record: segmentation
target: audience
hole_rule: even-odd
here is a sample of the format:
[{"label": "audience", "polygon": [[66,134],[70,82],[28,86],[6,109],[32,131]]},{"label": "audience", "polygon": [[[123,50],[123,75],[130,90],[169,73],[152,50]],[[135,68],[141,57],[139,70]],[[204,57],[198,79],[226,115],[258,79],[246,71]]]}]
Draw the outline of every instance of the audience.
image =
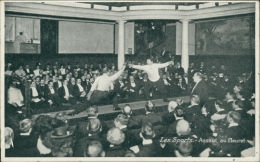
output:
[{"label": "audience", "polygon": [[[255,106],[254,85],[250,85],[250,74],[232,74],[224,64],[218,68],[214,65],[208,70],[202,61],[197,69],[192,62],[187,75],[177,61],[176,67],[170,67],[161,70],[160,74],[169,91],[168,96],[178,96],[191,94],[191,103],[185,103],[180,99],[170,102],[167,108],[156,107],[153,101],[146,101],[144,111],[133,110],[130,104],[126,104],[119,113],[111,115],[99,115],[98,106],[83,106],[82,109],[86,110],[87,118],[73,122],[69,120],[66,112],[59,112],[53,118],[47,115],[39,115],[35,120],[16,115],[21,113],[26,101],[24,85],[29,85],[30,106],[35,109],[43,109],[48,107],[52,109],[61,105],[83,105],[87,102],[86,97],[95,79],[106,71],[110,76],[116,72],[116,66],[100,63],[95,69],[93,64],[85,63],[82,69],[78,62],[75,67],[68,63],[66,65],[56,62],[52,65],[48,62],[45,68],[38,62],[33,70],[27,64],[24,69],[21,63],[13,72],[12,64],[8,62],[5,73],[7,78],[6,87],[6,119],[4,132],[5,138],[5,157],[12,157],[131,157],[250,157],[254,156],[255,142]],[[147,74],[129,68],[111,85],[110,90],[115,93],[121,102],[143,99],[143,88],[147,81]],[[151,92],[150,96],[156,96],[157,92],[155,87]],[[219,142],[224,139],[228,142]],[[193,77],[195,83],[191,82]],[[233,81],[232,77],[238,79]],[[216,97],[210,100],[209,97]]]}]

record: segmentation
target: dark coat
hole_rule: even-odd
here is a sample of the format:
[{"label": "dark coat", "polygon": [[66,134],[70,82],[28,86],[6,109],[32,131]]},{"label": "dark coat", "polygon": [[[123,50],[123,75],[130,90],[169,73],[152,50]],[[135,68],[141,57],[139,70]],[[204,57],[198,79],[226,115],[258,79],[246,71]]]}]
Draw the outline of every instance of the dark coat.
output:
[{"label": "dark coat", "polygon": [[141,124],[146,123],[148,122],[152,124],[153,126],[162,124],[162,116],[160,116],[160,115],[153,112],[145,115],[143,115],[141,117]]},{"label": "dark coat", "polygon": [[200,105],[202,105],[208,101],[208,88],[204,81],[201,80],[194,89],[191,93],[191,95],[198,95],[200,99]]}]

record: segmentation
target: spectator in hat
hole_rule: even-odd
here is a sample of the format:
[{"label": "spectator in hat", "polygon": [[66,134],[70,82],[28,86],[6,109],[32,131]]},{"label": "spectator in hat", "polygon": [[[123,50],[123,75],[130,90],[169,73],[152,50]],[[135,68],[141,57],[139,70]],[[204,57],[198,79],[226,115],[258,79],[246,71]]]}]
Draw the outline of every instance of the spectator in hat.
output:
[{"label": "spectator in hat", "polygon": [[[53,127],[55,128],[54,131],[48,132],[44,139],[43,143],[46,144],[47,147],[51,149],[52,156],[57,157],[71,157],[73,154],[73,149],[72,151],[73,145],[73,139],[72,135],[74,134],[76,128],[76,124],[75,126],[70,126],[66,123],[63,122],[59,120],[56,120],[56,129],[54,125]],[[50,138],[48,137],[50,134]]]},{"label": "spectator in hat", "polygon": [[124,157],[126,151],[127,150],[120,145],[124,142],[125,138],[125,134],[118,128],[114,127],[115,128],[112,128],[108,131],[107,136],[107,140],[109,143],[110,144],[109,147],[108,151],[106,153],[106,157]]}]

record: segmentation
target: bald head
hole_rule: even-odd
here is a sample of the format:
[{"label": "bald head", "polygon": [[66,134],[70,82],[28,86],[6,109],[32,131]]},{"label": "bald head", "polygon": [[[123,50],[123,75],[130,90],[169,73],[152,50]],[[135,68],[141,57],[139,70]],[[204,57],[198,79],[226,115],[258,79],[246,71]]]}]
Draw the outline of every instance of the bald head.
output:
[{"label": "bald head", "polygon": [[172,112],[176,110],[174,109],[178,106],[177,102],[173,101],[171,101],[170,103],[169,101],[168,108],[168,112]]},{"label": "bald head", "polygon": [[176,131],[178,135],[189,135],[191,130],[190,128],[190,124],[185,120],[182,120],[178,121],[176,128]]},{"label": "bald head", "polygon": [[104,153],[103,148],[100,142],[96,141],[94,141],[90,142],[88,145],[87,143],[85,154],[86,157],[104,157],[105,155],[105,151]]},{"label": "bald head", "polygon": [[122,112],[127,115],[131,115],[132,111],[132,109],[129,104],[126,104],[123,109]]}]

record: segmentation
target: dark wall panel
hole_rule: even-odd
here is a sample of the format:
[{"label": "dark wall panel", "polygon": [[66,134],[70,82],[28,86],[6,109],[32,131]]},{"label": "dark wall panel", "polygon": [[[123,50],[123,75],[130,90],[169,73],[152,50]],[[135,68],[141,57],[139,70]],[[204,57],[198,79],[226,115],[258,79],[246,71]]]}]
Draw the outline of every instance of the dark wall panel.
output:
[{"label": "dark wall panel", "polygon": [[41,54],[45,55],[46,56],[52,56],[57,54],[58,50],[58,21],[54,20],[51,20],[41,19]]}]

